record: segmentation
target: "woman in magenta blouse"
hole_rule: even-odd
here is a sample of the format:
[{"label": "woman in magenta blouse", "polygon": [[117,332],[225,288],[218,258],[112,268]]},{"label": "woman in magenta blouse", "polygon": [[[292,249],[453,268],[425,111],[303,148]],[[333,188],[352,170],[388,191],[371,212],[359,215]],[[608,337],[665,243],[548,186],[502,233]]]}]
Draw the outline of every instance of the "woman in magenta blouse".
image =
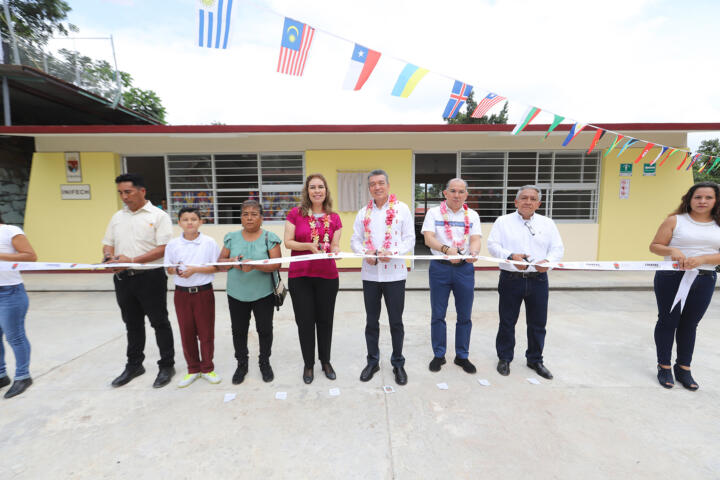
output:
[{"label": "woman in magenta blouse", "polygon": [[[317,334],[318,356],[327,379],[335,380],[336,375],[330,362],[330,357],[334,308],[339,285],[337,269],[334,258],[290,263],[288,286],[298,329],[300,344],[304,362],[303,381],[307,384],[311,383],[314,377],[315,349],[315,337]],[[301,205],[292,209],[288,214],[285,225],[284,238],[285,247],[292,251],[292,256],[326,252],[338,252],[342,225],[339,215],[332,212],[332,201],[325,177],[316,173],[308,176],[303,187]]]}]

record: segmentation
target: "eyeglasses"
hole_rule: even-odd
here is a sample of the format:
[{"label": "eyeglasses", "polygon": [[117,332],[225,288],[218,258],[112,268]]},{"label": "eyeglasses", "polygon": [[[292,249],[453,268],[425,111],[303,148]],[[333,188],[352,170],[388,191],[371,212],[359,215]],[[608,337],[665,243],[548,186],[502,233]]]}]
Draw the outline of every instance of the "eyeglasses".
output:
[{"label": "eyeglasses", "polygon": [[535,236],[536,233],[529,221],[525,221],[524,224],[527,228],[532,236]]}]

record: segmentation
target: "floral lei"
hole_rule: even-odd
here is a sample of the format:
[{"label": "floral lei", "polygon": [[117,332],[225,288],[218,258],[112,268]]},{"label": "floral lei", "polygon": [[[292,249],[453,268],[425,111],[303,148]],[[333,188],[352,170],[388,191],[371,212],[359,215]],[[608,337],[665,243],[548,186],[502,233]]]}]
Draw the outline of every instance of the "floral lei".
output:
[{"label": "floral lei", "polygon": [[[389,203],[385,219],[386,228],[383,245],[384,250],[389,251],[391,246],[392,234],[392,224],[396,215],[395,204],[397,200],[395,195],[391,194],[388,201]],[[365,240],[365,245],[368,251],[375,251],[371,236],[370,223],[371,221],[370,216],[372,212],[373,204],[373,200],[370,200],[366,208],[365,217],[363,221]]]},{"label": "floral lei", "polygon": [[320,243],[320,236],[319,232],[317,228],[317,219],[313,216],[310,217],[309,224],[311,228],[311,233],[312,243],[316,244],[320,247],[322,251],[329,252],[330,248],[329,231],[330,233],[330,221],[329,217],[326,213],[324,216],[319,219],[323,224],[324,230],[323,241],[324,242]]},{"label": "floral lei", "polygon": [[454,240],[451,226],[450,226],[447,206],[445,201],[443,201],[440,206],[440,211],[444,221],[444,227],[446,235],[454,247],[458,249],[458,252],[461,252],[461,248],[467,243],[469,236],[470,226],[468,205],[464,203],[462,207],[464,211],[464,234],[461,241]]}]

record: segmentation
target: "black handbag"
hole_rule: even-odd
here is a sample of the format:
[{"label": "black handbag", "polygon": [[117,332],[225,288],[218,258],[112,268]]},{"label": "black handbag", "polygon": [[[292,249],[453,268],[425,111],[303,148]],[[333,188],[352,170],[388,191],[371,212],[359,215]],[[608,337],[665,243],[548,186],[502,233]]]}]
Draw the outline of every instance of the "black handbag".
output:
[{"label": "black handbag", "polygon": [[[271,272],[271,284],[273,289],[274,305],[278,311],[283,304],[288,291],[282,280],[282,279],[278,270],[274,270],[276,271]],[[269,248],[268,233],[266,230],[265,240],[266,238],[266,245],[268,252],[268,259],[269,257]]]}]

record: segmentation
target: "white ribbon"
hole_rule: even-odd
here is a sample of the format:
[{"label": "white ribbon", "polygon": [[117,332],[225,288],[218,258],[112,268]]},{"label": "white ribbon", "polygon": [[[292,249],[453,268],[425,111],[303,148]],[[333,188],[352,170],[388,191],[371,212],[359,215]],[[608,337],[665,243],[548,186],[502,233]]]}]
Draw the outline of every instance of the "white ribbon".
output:
[{"label": "white ribbon", "polygon": [[[191,266],[229,266],[245,264],[258,265],[279,264],[318,260],[354,258],[379,258],[374,255],[340,252],[338,253],[320,253],[268,259],[233,262],[213,262],[198,264],[171,264],[105,263],[92,264],[76,263],[41,262],[0,262],[0,271],[62,270],[98,270],[120,268],[144,269],[164,267]],[[492,263],[509,263],[517,265],[536,266],[553,269],[557,268],[566,270],[631,271],[677,270],[677,263],[672,261],[659,261],[655,262],[633,261],[613,262],[609,261],[597,262],[578,261],[574,262],[553,262],[539,263],[510,260],[484,256],[456,255],[388,255],[389,258],[409,260],[460,260],[475,259]]]},{"label": "white ribbon", "polygon": [[686,302],[689,291],[694,281],[698,275],[698,270],[687,270],[684,274],[678,287],[678,289],[670,309],[671,313],[673,309],[680,301],[680,312],[682,313],[684,306]]}]

